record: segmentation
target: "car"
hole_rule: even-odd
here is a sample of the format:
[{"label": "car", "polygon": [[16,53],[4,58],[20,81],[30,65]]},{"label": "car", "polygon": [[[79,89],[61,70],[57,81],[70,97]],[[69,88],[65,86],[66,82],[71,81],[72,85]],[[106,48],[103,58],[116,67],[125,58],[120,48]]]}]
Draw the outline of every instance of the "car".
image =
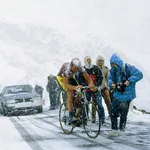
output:
[{"label": "car", "polygon": [[38,94],[32,86],[33,85],[27,84],[25,85],[16,85],[8,86],[4,87],[0,95],[0,111],[4,116],[8,115],[17,114],[22,114],[35,111],[36,109],[39,113],[43,112],[43,101],[42,97]]}]

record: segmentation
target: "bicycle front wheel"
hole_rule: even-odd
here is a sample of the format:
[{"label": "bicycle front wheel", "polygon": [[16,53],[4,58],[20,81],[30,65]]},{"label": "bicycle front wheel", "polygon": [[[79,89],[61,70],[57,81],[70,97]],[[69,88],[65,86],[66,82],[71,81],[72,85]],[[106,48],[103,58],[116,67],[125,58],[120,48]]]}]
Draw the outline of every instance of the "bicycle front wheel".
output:
[{"label": "bicycle front wheel", "polygon": [[101,122],[99,118],[99,116],[98,109],[95,104],[96,103],[90,102],[84,105],[83,106],[83,124],[85,131],[88,136],[89,137],[91,138],[95,138],[99,135],[101,126]]},{"label": "bicycle front wheel", "polygon": [[69,115],[68,109],[67,108],[67,104],[66,103],[62,103],[59,110],[59,120],[62,131],[66,134],[71,134],[73,130],[74,127],[72,125],[68,125]]}]

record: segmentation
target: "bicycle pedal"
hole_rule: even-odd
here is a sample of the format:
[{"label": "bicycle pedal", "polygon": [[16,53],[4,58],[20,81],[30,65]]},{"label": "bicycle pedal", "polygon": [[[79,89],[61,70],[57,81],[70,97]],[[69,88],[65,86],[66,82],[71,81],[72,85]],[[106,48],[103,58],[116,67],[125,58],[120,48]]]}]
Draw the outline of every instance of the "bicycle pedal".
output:
[{"label": "bicycle pedal", "polygon": [[78,121],[77,120],[73,120],[72,123],[72,124],[76,124]]}]

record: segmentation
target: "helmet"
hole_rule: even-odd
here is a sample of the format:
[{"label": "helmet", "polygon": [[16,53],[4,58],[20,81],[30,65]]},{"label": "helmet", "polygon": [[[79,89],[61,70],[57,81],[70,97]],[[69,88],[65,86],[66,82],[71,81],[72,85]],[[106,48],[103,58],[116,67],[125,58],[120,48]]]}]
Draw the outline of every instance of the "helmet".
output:
[{"label": "helmet", "polygon": [[73,66],[80,67],[81,65],[81,61],[77,58],[73,58],[71,62],[72,67]]}]

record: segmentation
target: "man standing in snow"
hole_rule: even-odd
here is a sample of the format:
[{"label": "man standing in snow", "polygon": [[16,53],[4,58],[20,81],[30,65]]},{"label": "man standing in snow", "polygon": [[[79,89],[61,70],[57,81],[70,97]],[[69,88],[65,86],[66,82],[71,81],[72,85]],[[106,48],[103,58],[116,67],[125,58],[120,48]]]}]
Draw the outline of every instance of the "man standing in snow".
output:
[{"label": "man standing in snow", "polygon": [[108,75],[109,71],[108,66],[107,68],[104,64],[105,61],[103,57],[99,55],[98,55],[96,60],[96,64],[99,68],[101,70],[103,79],[102,81],[101,88],[101,93],[107,107],[108,113],[110,116],[110,108],[111,100],[108,87]]},{"label": "man standing in snow", "polygon": [[[111,126],[112,130],[111,134],[113,135],[118,134],[117,130],[120,129],[118,130],[124,131],[126,126],[127,116],[129,108],[130,103],[136,96],[135,88],[136,82],[143,78],[143,76],[142,72],[133,66],[132,66],[128,64],[123,64],[123,62],[121,58],[116,54],[113,54],[110,59],[110,63],[111,67],[109,76],[109,80],[108,83],[111,90],[113,90],[112,98],[111,111]],[[119,117],[120,115],[120,119],[119,128],[118,125],[117,118]]]},{"label": "man standing in snow", "polygon": [[39,94],[42,99],[43,97],[43,92],[44,90],[42,86],[36,85],[35,86],[35,91]]},{"label": "man standing in snow", "polygon": [[46,89],[49,94],[50,104],[50,108],[48,109],[52,110],[56,108],[57,98],[57,86],[58,88],[57,80],[56,76],[52,75],[51,75],[47,77],[48,81],[46,88]]}]

